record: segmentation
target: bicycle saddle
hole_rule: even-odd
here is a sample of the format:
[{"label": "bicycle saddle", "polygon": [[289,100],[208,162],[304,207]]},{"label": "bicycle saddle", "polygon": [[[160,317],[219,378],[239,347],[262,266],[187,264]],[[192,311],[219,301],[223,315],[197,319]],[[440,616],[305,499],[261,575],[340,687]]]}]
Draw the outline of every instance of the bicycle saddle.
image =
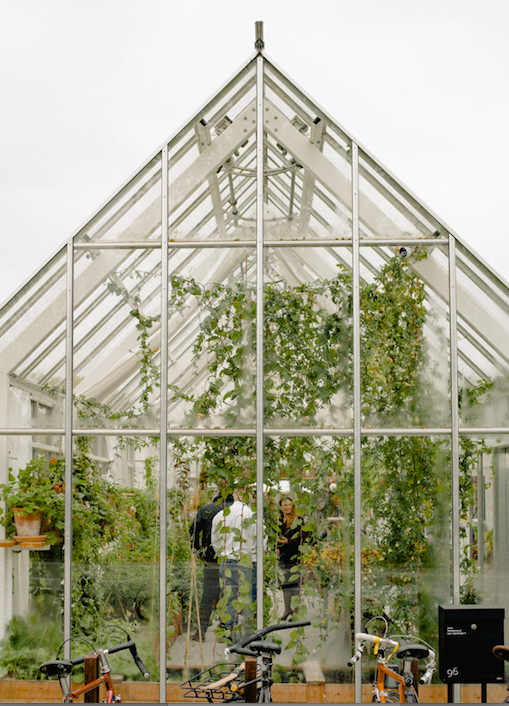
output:
[{"label": "bicycle saddle", "polygon": [[259,653],[266,652],[272,654],[280,654],[282,649],[280,645],[270,641],[254,641],[250,643],[248,647],[254,651]]},{"label": "bicycle saddle", "polygon": [[509,661],[509,647],[508,647],[504,645],[498,645],[494,647],[493,646],[492,653],[498,658],[504,660]]},{"label": "bicycle saddle", "polygon": [[52,661],[47,661],[40,665],[39,669],[43,673],[50,677],[61,677],[66,676],[70,674],[74,666],[72,662],[68,660],[50,660]]},{"label": "bicycle saddle", "polygon": [[397,658],[401,659],[410,658],[419,660],[425,658],[429,656],[429,649],[420,644],[411,643],[402,646],[398,650],[396,654]]}]

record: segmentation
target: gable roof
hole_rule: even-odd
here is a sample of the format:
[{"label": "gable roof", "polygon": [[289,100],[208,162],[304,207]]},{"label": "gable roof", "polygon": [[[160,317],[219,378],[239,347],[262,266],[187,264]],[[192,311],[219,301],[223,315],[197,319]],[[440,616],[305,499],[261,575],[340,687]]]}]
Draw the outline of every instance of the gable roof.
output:
[{"label": "gable roof", "polygon": [[[265,102],[264,134],[266,279],[281,281],[290,286],[334,275],[338,264],[351,268],[351,142],[359,146],[359,211],[361,275],[368,281],[396,250],[403,257],[425,247],[428,257],[411,265],[425,284],[430,311],[446,322],[449,296],[448,245],[450,236],[457,244],[457,301],[460,371],[465,380],[508,374],[509,366],[509,290],[507,284],[320,106],[289,78],[273,61],[263,54]],[[74,392],[120,407],[133,402],[139,388],[138,335],[133,310],[154,318],[160,314],[161,240],[161,151],[160,147],[70,239],[74,245]],[[206,285],[252,279],[255,269],[256,189],[256,53],[168,141],[168,205],[170,242],[169,271]],[[65,375],[66,301],[66,246],[62,247],[0,310],[0,358],[2,372],[39,385],[60,383]],[[200,312],[190,303],[184,318],[179,312],[171,313],[169,382],[188,388],[199,383],[201,372],[193,367],[190,353],[199,323]],[[151,327],[149,343],[155,352],[159,344],[159,323]]]}]

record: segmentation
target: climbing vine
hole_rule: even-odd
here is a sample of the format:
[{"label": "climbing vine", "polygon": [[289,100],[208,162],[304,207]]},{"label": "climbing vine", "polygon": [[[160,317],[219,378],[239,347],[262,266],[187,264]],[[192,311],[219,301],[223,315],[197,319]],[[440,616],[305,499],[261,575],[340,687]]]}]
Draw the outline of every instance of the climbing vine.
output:
[{"label": "climbing vine", "polygon": [[[381,436],[362,438],[362,477],[364,517],[363,578],[366,612],[387,612],[398,628],[427,630],[426,612],[434,598],[425,576],[448,561],[447,551],[437,550],[448,531],[448,450],[443,441],[427,436]],[[353,397],[352,298],[351,272],[340,266],[334,278],[290,288],[276,282],[264,286],[264,420],[268,426],[350,426]],[[382,427],[429,427],[444,403],[432,382],[438,374],[425,346],[424,325],[433,325],[427,308],[424,285],[407,262],[396,257],[389,260],[369,283],[363,282],[360,288],[362,425]],[[268,486],[276,488],[282,477],[287,480],[313,531],[314,543],[303,548],[304,562],[319,581],[325,581],[344,603],[351,596],[353,499],[352,438],[274,437],[265,440],[264,477]],[[203,316],[193,351],[195,366],[204,361],[208,373],[205,384],[195,392],[183,393],[175,386],[173,400],[186,400],[189,425],[200,419],[235,427],[254,417],[255,399],[254,374],[256,350],[256,305],[253,291],[244,284],[202,286],[192,279],[174,278],[172,304],[178,310],[195,297]],[[252,437],[203,437],[182,443],[174,450],[178,459],[196,458],[200,460],[202,485],[228,483],[230,488],[240,481],[255,481],[255,445]],[[462,440],[461,489],[464,507],[471,505],[473,464],[480,453],[490,451],[481,442]],[[342,515],[342,527],[331,531],[326,518],[332,514]],[[464,390],[471,403],[487,386],[486,380],[478,390]],[[269,490],[266,523],[274,528]],[[464,572],[473,570],[463,561]]]},{"label": "climbing vine", "polygon": [[[428,577],[449,564],[450,449],[444,441],[430,436],[394,436],[378,434],[362,437],[362,575],[365,616],[387,614],[397,631],[419,631],[424,638],[434,636],[431,618],[438,594]],[[339,428],[350,431],[353,425],[353,319],[352,274],[340,265],[335,276],[290,288],[279,281],[264,284],[264,422],[269,427]],[[331,598],[322,620],[345,618],[349,628],[353,605],[353,436],[310,436],[266,436],[264,450],[266,553],[264,608],[267,620],[277,620],[277,609],[271,598],[278,590],[277,540],[278,498],[282,480],[289,486],[309,537],[301,549],[306,578],[303,596],[319,591]],[[439,374],[427,350],[424,327],[434,325],[426,305],[424,285],[406,261],[394,256],[360,290],[361,384],[361,423],[365,428],[431,428],[444,403],[433,382]],[[254,428],[256,405],[256,296],[247,283],[203,285],[192,278],[174,275],[170,279],[169,305],[171,315],[183,314],[192,303],[199,312],[199,327],[191,353],[196,385],[171,384],[171,402],[183,405],[179,426],[199,427]],[[104,560],[130,564],[154,563],[158,558],[155,525],[157,485],[151,460],[145,465],[145,490],[127,499],[97,476],[89,439],[78,437],[76,445],[76,552],[91,567],[98,552]],[[202,436],[170,438],[173,465],[177,470],[175,484],[169,494],[169,549],[171,556],[168,591],[176,612],[183,608],[191,619],[196,584],[188,535],[191,463],[200,466],[200,490],[221,488],[224,494],[256,480],[256,444],[253,436]],[[79,395],[74,399],[78,417],[103,425],[106,420],[132,421],[150,412],[153,393],[160,385],[157,352],[151,340],[158,317],[144,316],[137,296],[129,296],[112,281],[107,288],[128,303],[137,331],[140,393],[137,401],[122,411]],[[475,467],[480,454],[491,451],[483,442],[461,436],[460,471],[463,601],[476,601],[475,564],[468,546],[472,507],[475,501]],[[111,586],[103,593],[94,592],[94,570],[82,572],[74,589],[82,626],[92,627],[102,601],[126,607],[119,587]],[[460,400],[474,406],[490,388],[490,380],[461,391]],[[306,647],[295,634],[296,659],[303,657]],[[115,509],[123,514],[125,528],[113,516]],[[307,600],[302,600],[297,617],[304,617]],[[86,526],[95,528],[88,534],[79,535]]]}]

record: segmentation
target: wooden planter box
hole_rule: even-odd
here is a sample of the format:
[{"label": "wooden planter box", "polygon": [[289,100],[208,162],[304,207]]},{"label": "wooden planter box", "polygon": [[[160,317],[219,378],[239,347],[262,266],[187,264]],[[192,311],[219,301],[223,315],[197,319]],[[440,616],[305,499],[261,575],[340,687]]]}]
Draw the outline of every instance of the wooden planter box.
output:
[{"label": "wooden planter box", "polygon": [[[353,703],[354,695],[354,685],[336,684],[328,684],[320,686],[307,684],[273,684],[272,695],[274,703]],[[0,703],[57,703],[63,701],[58,682],[2,679],[0,683]],[[159,703],[159,684],[155,682],[123,682],[118,685],[118,692],[122,695],[122,703]],[[447,703],[447,688],[444,684],[419,687],[419,695],[422,703]],[[461,689],[462,703],[481,703],[481,687],[477,685],[464,685]],[[502,703],[507,695],[506,685],[487,685],[488,703]],[[183,702],[182,691],[177,684],[169,683],[167,687],[166,702]],[[371,685],[364,685],[362,692],[363,703],[371,702]],[[193,703],[193,699],[186,699],[188,703]],[[102,692],[99,698],[105,698]],[[78,702],[84,702],[82,697]],[[204,703],[202,699],[199,703]]]}]

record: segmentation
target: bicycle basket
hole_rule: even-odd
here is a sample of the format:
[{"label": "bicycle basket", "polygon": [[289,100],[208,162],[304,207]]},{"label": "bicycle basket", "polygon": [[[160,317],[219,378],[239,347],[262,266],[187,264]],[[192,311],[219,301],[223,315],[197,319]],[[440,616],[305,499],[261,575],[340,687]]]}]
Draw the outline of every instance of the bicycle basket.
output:
[{"label": "bicycle basket", "polygon": [[181,684],[180,689],[187,690],[183,695],[184,698],[196,698],[209,700],[222,700],[229,697],[239,695],[240,687],[243,686],[243,680],[244,674],[243,665],[238,667],[232,671],[232,663],[219,663],[211,667],[196,675],[189,680]]}]

